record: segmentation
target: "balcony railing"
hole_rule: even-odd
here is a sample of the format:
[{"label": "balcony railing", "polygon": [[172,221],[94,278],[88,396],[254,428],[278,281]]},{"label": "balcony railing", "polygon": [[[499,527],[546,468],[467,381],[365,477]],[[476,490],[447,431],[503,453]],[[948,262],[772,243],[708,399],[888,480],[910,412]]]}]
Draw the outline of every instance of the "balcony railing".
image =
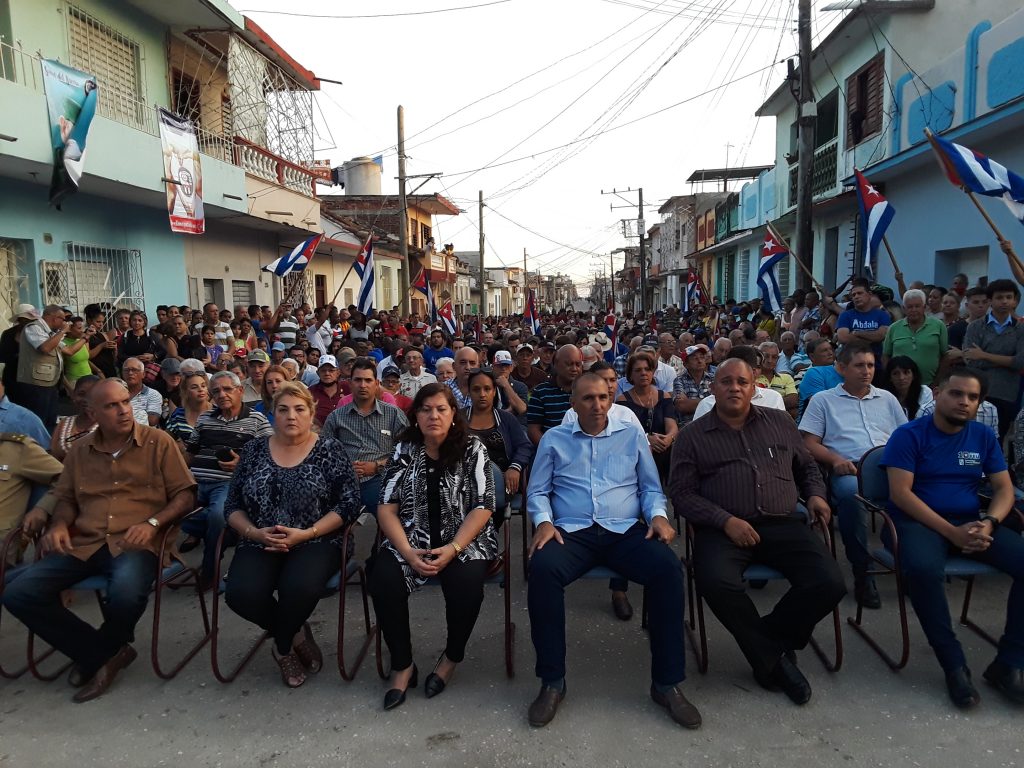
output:
[{"label": "balcony railing", "polygon": [[[195,124],[194,129],[200,153],[227,163],[237,165],[250,174],[308,197],[316,197],[315,177],[310,171],[244,139],[210,132],[201,125]],[[158,108],[115,90],[106,88],[97,106],[97,114],[155,137],[159,135]],[[40,93],[44,92],[39,57],[0,40],[0,79],[18,83]]]},{"label": "balcony railing", "polygon": [[[833,191],[838,186],[838,136],[815,150],[812,171],[812,197],[817,197]],[[796,206],[798,182],[799,163],[795,163],[790,167],[788,181],[789,185],[788,194],[789,208]]]}]

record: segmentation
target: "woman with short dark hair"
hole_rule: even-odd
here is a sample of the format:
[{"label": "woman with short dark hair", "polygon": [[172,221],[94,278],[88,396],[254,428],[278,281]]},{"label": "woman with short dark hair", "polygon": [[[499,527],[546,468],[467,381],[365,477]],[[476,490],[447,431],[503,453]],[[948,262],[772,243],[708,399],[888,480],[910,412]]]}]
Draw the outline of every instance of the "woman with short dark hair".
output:
[{"label": "woman with short dark hair", "polygon": [[483,585],[489,563],[499,555],[492,515],[495,505],[493,477],[487,452],[480,440],[470,433],[449,387],[435,383],[424,386],[415,397],[412,408],[414,422],[403,432],[392,459],[387,464],[381,486],[378,525],[386,538],[374,556],[370,574],[370,588],[378,621],[392,661],[391,685],[384,698],[384,709],[392,709],[404,703],[407,688],[417,686],[418,671],[412,657],[408,604],[409,595],[430,578],[439,579],[444,594],[448,635],[446,648],[424,685],[427,698],[442,692],[458,664],[463,660],[466,646],[477,619],[483,598]]}]

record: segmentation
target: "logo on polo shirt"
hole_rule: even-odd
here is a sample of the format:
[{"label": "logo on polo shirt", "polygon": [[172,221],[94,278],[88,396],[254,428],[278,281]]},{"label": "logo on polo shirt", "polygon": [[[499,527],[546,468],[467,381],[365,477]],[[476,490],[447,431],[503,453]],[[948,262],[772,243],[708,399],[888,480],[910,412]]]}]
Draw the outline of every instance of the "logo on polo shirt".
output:
[{"label": "logo on polo shirt", "polygon": [[981,466],[981,455],[979,452],[969,451],[959,451],[958,456],[959,466]]}]

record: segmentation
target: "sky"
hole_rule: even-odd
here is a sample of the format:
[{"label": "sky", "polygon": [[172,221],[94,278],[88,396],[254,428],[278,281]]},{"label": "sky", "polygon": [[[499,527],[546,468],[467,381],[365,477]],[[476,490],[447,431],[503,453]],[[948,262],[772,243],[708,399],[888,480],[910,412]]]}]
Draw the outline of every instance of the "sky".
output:
[{"label": "sky", "polygon": [[[404,106],[408,175],[440,173],[419,191],[444,194],[466,213],[435,219],[435,241],[468,251],[478,250],[478,189],[484,192],[485,267],[522,266],[525,247],[529,270],[572,275],[582,296],[594,274],[609,268],[609,252],[638,241],[624,239],[620,219],[637,217],[637,188],[643,187],[646,227],[660,220],[656,208],[670,196],[698,191],[684,181],[696,169],[773,163],[775,140],[774,118],[755,118],[754,111],[783,80],[786,58],[796,55],[796,0],[325,0],[230,0],[234,7],[252,18],[308,70],[344,84],[323,83],[315,98],[316,157],[338,165],[354,157],[384,154],[382,192],[397,192],[397,106]],[[842,14],[824,9],[828,0],[815,0],[813,30],[816,43]],[[619,197],[601,193],[631,188]]]}]

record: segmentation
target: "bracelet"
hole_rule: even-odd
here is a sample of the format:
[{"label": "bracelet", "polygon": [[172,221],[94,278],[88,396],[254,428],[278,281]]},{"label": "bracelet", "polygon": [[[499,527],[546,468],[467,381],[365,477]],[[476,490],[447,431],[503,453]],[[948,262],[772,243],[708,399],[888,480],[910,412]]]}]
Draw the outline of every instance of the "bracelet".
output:
[{"label": "bracelet", "polygon": [[451,543],[457,555],[461,554],[464,548],[458,544],[458,543],[454,538]]},{"label": "bracelet", "polygon": [[1001,522],[999,519],[992,515],[987,513],[983,513],[979,519],[983,522],[987,522],[992,523],[993,529],[998,528]]},{"label": "bracelet", "polygon": [[315,525],[314,524],[311,528],[312,534],[313,534],[312,538],[314,539],[318,538],[319,535],[317,529]]},{"label": "bracelet", "polygon": [[248,533],[252,530],[253,526],[250,524],[245,530],[243,534],[242,533],[242,538],[247,540],[249,537]]}]

